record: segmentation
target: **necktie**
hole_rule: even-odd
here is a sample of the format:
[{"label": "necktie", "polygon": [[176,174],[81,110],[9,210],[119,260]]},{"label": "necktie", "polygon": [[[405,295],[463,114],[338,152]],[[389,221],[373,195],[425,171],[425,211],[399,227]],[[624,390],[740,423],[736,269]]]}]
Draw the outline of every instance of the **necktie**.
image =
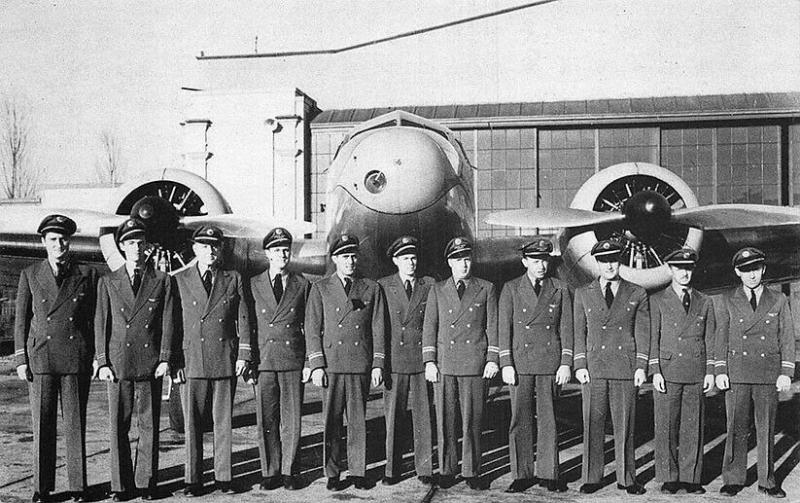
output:
[{"label": "necktie", "polygon": [[141,270],[137,268],[133,270],[132,285],[132,289],[135,297],[137,295],[141,285],[142,277]]},{"label": "necktie", "polygon": [[276,302],[280,303],[284,290],[283,286],[282,275],[278,274],[275,278],[273,287],[273,291],[275,298]]},{"label": "necktie", "polygon": [[405,288],[406,298],[410,300],[412,294],[413,288],[411,283],[410,280],[406,280],[405,283]]},{"label": "necktie", "polygon": [[60,287],[62,284],[65,276],[66,268],[66,264],[63,262],[56,262],[56,267],[55,278],[57,286]]},{"label": "necktie", "polygon": [[207,269],[203,275],[202,279],[204,288],[208,296],[210,294],[212,287],[212,275],[210,269]]},{"label": "necktie", "polygon": [[459,280],[457,283],[456,287],[459,300],[461,300],[463,296],[465,290],[465,286],[464,282]]},{"label": "necktie", "polygon": [[352,284],[352,280],[349,278],[345,278],[344,281],[344,291],[349,298],[349,294],[351,289]]},{"label": "necktie", "polygon": [[610,309],[613,303],[614,297],[614,295],[611,288],[611,283],[607,281],[605,288],[605,301],[607,305],[608,308]]},{"label": "necktie", "polygon": [[690,312],[689,311],[690,305],[690,297],[688,289],[683,289],[682,305],[686,313]]},{"label": "necktie", "polygon": [[755,289],[751,289],[750,304],[751,307],[753,311],[756,311],[757,307],[757,300],[755,292]]},{"label": "necktie", "polygon": [[538,279],[536,279],[534,285],[534,291],[537,297],[540,295],[541,291],[541,281]]}]

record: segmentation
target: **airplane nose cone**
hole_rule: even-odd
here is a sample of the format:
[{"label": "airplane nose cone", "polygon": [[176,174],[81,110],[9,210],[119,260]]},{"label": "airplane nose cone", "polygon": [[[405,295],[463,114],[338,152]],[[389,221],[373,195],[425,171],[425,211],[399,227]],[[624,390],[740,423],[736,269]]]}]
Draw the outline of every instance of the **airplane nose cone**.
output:
[{"label": "airplane nose cone", "polygon": [[664,196],[654,191],[645,190],[637,193],[630,197],[625,203],[622,209],[631,230],[636,236],[642,239],[646,239],[652,236],[656,236],[663,231],[665,226],[669,223],[671,216],[671,208],[668,202]]},{"label": "airplane nose cone", "polygon": [[398,214],[410,213],[430,206],[444,193],[447,175],[455,172],[450,160],[440,144],[429,135],[435,134],[420,129],[405,127],[395,127],[375,131],[364,135],[350,153],[338,184],[362,204],[378,212]]}]

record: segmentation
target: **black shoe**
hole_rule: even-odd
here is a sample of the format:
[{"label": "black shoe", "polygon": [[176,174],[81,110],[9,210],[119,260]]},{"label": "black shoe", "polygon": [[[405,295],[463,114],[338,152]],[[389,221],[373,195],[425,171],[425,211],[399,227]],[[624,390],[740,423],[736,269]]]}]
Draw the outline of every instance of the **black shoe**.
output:
[{"label": "black shoe", "polygon": [[349,478],[352,480],[353,484],[356,489],[365,490],[372,489],[373,485],[366,477],[360,476],[353,476]]},{"label": "black shoe", "polygon": [[727,496],[734,496],[737,494],[743,489],[743,485],[733,484],[725,484],[720,489],[720,493]]},{"label": "black shoe", "polygon": [[185,496],[190,497],[194,497],[200,495],[202,488],[202,484],[196,483],[198,484],[190,484],[185,487],[183,492]]},{"label": "black shoe", "polygon": [[617,488],[621,490],[625,490],[628,494],[635,495],[641,495],[647,493],[643,485],[636,483],[634,483],[629,486],[624,486],[620,484],[617,484]]},{"label": "black shoe", "polygon": [[565,482],[555,479],[542,479],[539,481],[539,485],[546,488],[549,492],[567,492],[567,486]]},{"label": "black shoe", "polygon": [[602,484],[598,483],[584,483],[580,488],[580,492],[584,494],[590,494],[594,493],[600,489],[602,488]]},{"label": "black shoe", "polygon": [[80,492],[74,492],[72,495],[72,501],[75,503],[84,503],[88,501],[88,497],[86,495],[83,491],[78,491]]},{"label": "black shoe", "polygon": [[264,477],[260,483],[259,488],[265,490],[272,490],[276,489],[282,485],[282,479],[278,476],[274,476],[270,477]]},{"label": "black shoe", "polygon": [[673,481],[663,483],[660,489],[661,493],[666,494],[675,494],[680,488],[680,483]]},{"label": "black shoe", "polygon": [[477,490],[485,490],[489,488],[489,485],[485,482],[479,477],[468,477],[464,480],[466,480],[467,485],[470,489]]},{"label": "black shoe", "polygon": [[771,497],[778,498],[782,498],[786,497],[786,493],[780,487],[776,486],[771,488],[767,488],[762,486],[758,486],[758,491]]},{"label": "black shoe", "polygon": [[115,502],[123,502],[131,500],[134,496],[131,492],[127,491],[122,491],[120,492],[115,492],[111,493],[113,494],[112,500]]},{"label": "black shoe", "polygon": [[390,486],[395,485],[401,481],[400,477],[394,477],[384,476],[382,479],[381,484],[383,485]]},{"label": "black shoe", "polygon": [[686,491],[690,494],[704,494],[707,492],[701,484],[689,483],[684,483],[683,486]]},{"label": "black shoe", "polygon": [[343,485],[341,484],[338,476],[334,477],[329,477],[326,486],[327,490],[332,491],[340,491],[344,489]]},{"label": "black shoe", "polygon": [[232,493],[233,491],[231,481],[216,481],[215,479],[215,486],[220,492],[225,493]]},{"label": "black shoe", "polygon": [[33,492],[32,499],[32,503],[48,503],[52,501],[52,498],[49,492],[44,491],[42,492]]},{"label": "black shoe", "polygon": [[452,475],[440,475],[439,480],[439,487],[443,489],[448,489],[452,487],[456,484],[456,478]]},{"label": "black shoe", "polygon": [[505,491],[507,493],[518,493],[523,492],[529,488],[533,485],[532,481],[528,479],[515,479]]},{"label": "black shoe", "polygon": [[299,487],[298,481],[294,475],[282,475],[282,482],[284,489],[289,490],[297,490]]},{"label": "black shoe", "polygon": [[421,475],[417,477],[419,478],[418,479],[422,484],[427,485],[433,485],[434,481],[434,477],[431,475]]}]

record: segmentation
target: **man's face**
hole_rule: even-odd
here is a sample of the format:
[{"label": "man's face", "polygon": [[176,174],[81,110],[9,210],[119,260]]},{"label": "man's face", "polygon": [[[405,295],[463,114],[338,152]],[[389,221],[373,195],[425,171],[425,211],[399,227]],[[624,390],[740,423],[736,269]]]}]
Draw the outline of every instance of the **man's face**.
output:
[{"label": "man's face", "polygon": [[760,265],[753,268],[746,266],[744,270],[737,268],[735,270],[736,275],[741,279],[742,283],[745,287],[753,289],[761,285],[764,272],[765,272],[766,266]]},{"label": "man's face", "polygon": [[547,272],[549,263],[547,259],[527,257],[523,257],[522,262],[527,271],[528,275],[534,279],[540,280],[544,278]]},{"label": "man's face", "polygon": [[269,262],[269,266],[271,271],[278,273],[282,272],[291,260],[291,255],[290,248],[286,246],[275,246],[265,250],[265,254]]},{"label": "man's face", "polygon": [[56,261],[65,257],[69,250],[70,238],[58,232],[46,232],[44,236],[41,239],[44,246],[49,260]]},{"label": "man's face", "polygon": [[220,257],[221,246],[202,243],[193,243],[192,247],[199,264],[205,267],[211,267],[217,263]]},{"label": "man's face", "polygon": [[453,277],[456,281],[464,279],[470,276],[472,262],[470,256],[447,259]]},{"label": "man's face", "polygon": [[690,284],[693,276],[694,266],[690,265],[679,265],[681,266],[670,265],[669,267],[672,277],[672,285],[679,287],[688,287]]},{"label": "man's face", "polygon": [[398,257],[393,257],[393,262],[397,268],[400,275],[405,277],[409,277],[414,276],[417,266],[417,254],[406,254]]},{"label": "man's face", "polygon": [[120,248],[127,262],[141,265],[144,259],[144,251],[147,245],[146,240],[139,238],[135,238],[133,239],[125,239],[120,244]]},{"label": "man's face", "polygon": [[609,262],[597,261],[602,278],[611,281],[617,280],[619,277],[619,273],[620,263],[617,261],[613,261]]},{"label": "man's face", "polygon": [[358,258],[356,253],[342,253],[344,254],[334,255],[332,259],[337,269],[337,273],[343,276],[354,276]]}]

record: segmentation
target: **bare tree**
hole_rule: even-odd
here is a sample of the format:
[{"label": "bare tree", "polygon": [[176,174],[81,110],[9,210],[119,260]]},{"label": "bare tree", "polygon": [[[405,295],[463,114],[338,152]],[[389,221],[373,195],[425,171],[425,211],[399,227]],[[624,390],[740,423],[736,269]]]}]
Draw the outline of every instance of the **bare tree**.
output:
[{"label": "bare tree", "polygon": [[112,132],[106,129],[101,132],[99,138],[102,148],[102,153],[96,165],[98,180],[102,183],[107,183],[113,186],[118,184],[121,180],[122,171],[121,146],[118,137]]},{"label": "bare tree", "polygon": [[0,169],[3,192],[8,199],[33,197],[36,193],[44,171],[41,165],[37,165],[32,158],[31,153],[33,131],[30,110],[17,99],[8,96],[0,100]]}]

